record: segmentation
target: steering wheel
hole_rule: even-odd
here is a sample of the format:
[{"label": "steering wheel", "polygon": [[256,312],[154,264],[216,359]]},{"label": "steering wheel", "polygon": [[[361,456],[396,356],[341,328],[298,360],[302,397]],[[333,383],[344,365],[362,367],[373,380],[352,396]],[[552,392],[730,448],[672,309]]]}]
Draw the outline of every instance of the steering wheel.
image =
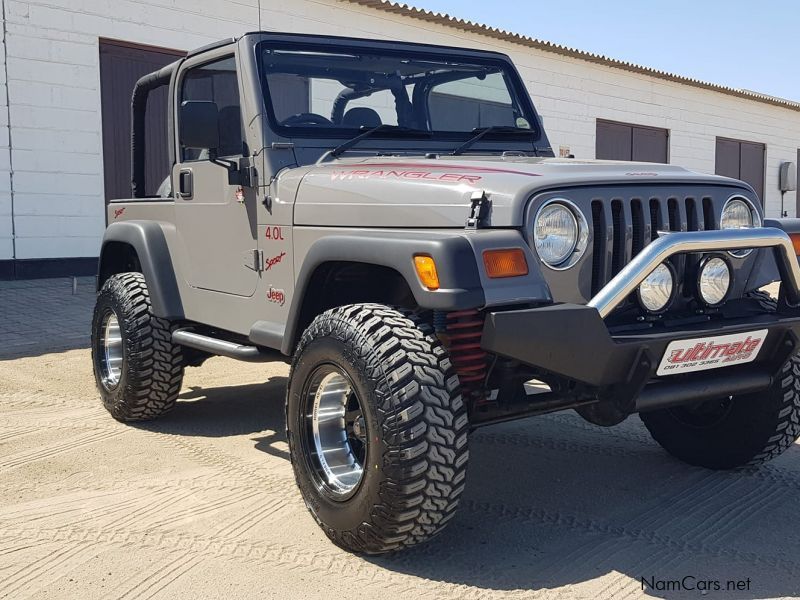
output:
[{"label": "steering wheel", "polygon": [[331,120],[319,114],[308,112],[310,113],[301,113],[293,115],[283,120],[280,124],[284,126],[315,125],[333,125]]}]

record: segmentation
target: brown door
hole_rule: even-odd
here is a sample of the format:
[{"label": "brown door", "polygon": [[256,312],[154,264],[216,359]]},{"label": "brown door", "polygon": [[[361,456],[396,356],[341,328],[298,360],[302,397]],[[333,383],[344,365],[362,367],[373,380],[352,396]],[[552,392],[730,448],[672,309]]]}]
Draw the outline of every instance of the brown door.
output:
[{"label": "brown door", "polygon": [[[157,70],[184,55],[182,51],[157,48],[100,39],[100,69],[105,201],[116,198],[127,198],[131,196],[130,102],[134,85],[139,78],[146,74]],[[169,174],[167,115],[167,88],[161,88],[150,94],[147,105],[145,138],[147,150],[145,164],[145,187],[147,195],[154,195],[160,184]]]},{"label": "brown door", "polygon": [[715,170],[716,174],[735,178],[744,181],[752,186],[763,204],[765,159],[765,144],[722,138],[717,138],[716,143]]},{"label": "brown door", "polygon": [[740,169],[740,145],[738,141],[717,138],[716,144],[715,167],[715,174],[735,178],[739,179]]},{"label": "brown door", "polygon": [[669,137],[668,130],[622,123],[598,120],[596,126],[596,158],[600,159],[645,162],[668,163],[668,149]]},{"label": "brown door", "polygon": [[632,138],[631,127],[628,125],[602,121],[598,121],[596,133],[596,158],[608,160],[624,160],[628,161],[632,160]]},{"label": "brown door", "polygon": [[668,134],[667,130],[661,129],[637,127],[632,127],[632,160],[644,162],[663,163],[668,163]]}]

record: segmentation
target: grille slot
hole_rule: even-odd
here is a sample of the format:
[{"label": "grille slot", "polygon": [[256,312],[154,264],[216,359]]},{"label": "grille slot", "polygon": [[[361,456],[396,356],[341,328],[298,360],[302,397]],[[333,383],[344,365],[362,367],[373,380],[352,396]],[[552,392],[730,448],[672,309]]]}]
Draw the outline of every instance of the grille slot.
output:
[{"label": "grille slot", "polygon": [[659,230],[663,229],[663,225],[661,213],[661,207],[658,199],[654,198],[650,200],[650,221],[651,233],[650,237],[651,241],[657,239]]},{"label": "grille slot", "polygon": [[632,256],[636,256],[644,247],[645,243],[645,226],[641,200],[637,199],[632,199],[631,204],[632,236]]},{"label": "grille slot", "polygon": [[685,202],[686,208],[686,215],[687,231],[697,231],[703,229],[699,227],[696,209],[696,206],[694,198],[687,198]]},{"label": "grille slot", "polygon": [[592,273],[592,295],[596,294],[602,286],[604,279],[604,268],[606,241],[606,227],[602,201],[595,200],[591,204],[593,236]]},{"label": "grille slot", "polygon": [[625,228],[622,201],[618,200],[613,200],[611,205],[612,209],[612,227],[613,231],[612,244],[612,277],[618,273],[626,262],[624,254],[625,246]]},{"label": "grille slot", "polygon": [[676,198],[670,198],[668,202],[669,231],[677,232],[681,230],[681,223],[680,216],[678,210],[678,204]]},{"label": "grille slot", "polygon": [[[686,210],[686,223],[688,231],[698,231],[704,229],[704,224],[698,223],[698,217],[696,203],[694,198],[686,198],[685,202]],[[691,277],[697,270],[700,258],[700,254],[688,254],[685,258],[685,265],[684,267],[686,275]],[[683,286],[683,295],[686,297],[691,297],[695,286],[694,282],[686,286],[686,279]]]},{"label": "grille slot", "polygon": [[716,229],[714,214],[713,203],[712,199],[708,197],[704,197],[702,201],[703,208],[704,226],[704,230],[711,230]]}]

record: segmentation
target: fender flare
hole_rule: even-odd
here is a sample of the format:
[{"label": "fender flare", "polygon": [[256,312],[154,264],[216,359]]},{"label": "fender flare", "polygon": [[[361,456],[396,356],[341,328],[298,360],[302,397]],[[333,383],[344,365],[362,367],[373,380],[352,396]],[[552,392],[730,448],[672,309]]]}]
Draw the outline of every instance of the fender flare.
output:
[{"label": "fender flare", "polygon": [[[295,341],[302,305],[313,274],[320,265],[330,262],[355,262],[388,267],[398,272],[406,281],[420,307],[428,309],[455,310],[480,307],[484,304],[484,294],[474,252],[470,243],[463,235],[430,235],[410,233],[395,233],[377,234],[373,232],[363,235],[332,235],[321,238],[312,244],[305,256],[296,278],[296,283],[280,351],[287,355],[291,354]],[[414,267],[413,258],[414,254],[427,254],[435,259],[441,288],[434,291],[424,288],[420,283]]]},{"label": "fender flare", "polygon": [[153,312],[158,317],[173,320],[184,319],[183,307],[169,249],[162,226],[159,222],[131,220],[116,222],[109,225],[104,234],[99,263],[98,290],[103,284],[102,275],[109,243],[114,242],[127,244],[135,250],[147,285]]}]

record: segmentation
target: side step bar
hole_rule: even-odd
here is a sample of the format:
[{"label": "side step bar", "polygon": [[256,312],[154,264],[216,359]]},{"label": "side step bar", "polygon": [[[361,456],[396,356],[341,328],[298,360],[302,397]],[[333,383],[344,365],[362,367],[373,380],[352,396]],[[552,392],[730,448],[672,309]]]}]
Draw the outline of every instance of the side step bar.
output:
[{"label": "side step bar", "polygon": [[255,346],[240,344],[215,338],[197,333],[190,329],[177,329],[172,334],[172,341],[177,344],[217,355],[228,357],[247,362],[268,362],[283,359],[278,351],[263,351]]}]

